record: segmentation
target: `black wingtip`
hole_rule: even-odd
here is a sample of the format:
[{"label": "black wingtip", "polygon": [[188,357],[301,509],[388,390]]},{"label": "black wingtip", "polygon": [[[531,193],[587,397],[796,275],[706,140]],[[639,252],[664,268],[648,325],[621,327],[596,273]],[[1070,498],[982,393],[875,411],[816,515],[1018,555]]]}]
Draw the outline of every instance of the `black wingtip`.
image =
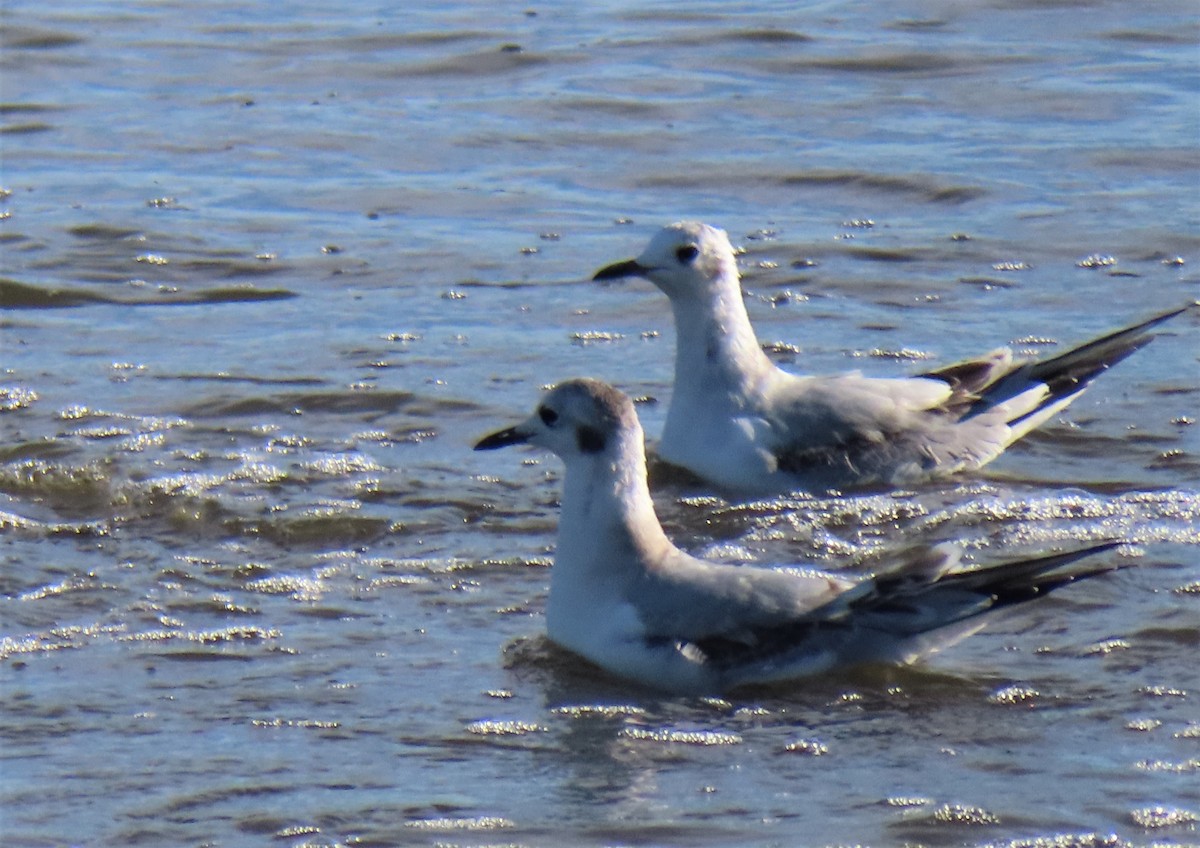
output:
[{"label": "black wingtip", "polygon": [[1081,391],[1103,372],[1119,363],[1151,342],[1156,337],[1151,331],[1159,325],[1195,308],[1197,304],[1192,303],[1164,312],[1131,326],[1112,332],[1076,347],[1052,358],[1033,363],[1027,373],[1031,379],[1045,383],[1050,391],[1046,404]]},{"label": "black wingtip", "polygon": [[1046,595],[1063,586],[1125,568],[1126,564],[1109,562],[1072,568],[1067,567],[1079,561],[1120,547],[1129,543],[1122,540],[1108,540],[1103,542],[1056,554],[1045,555],[1019,563],[1014,563],[1011,572],[1002,565],[995,573],[997,578],[984,588],[993,594],[995,608],[1003,607]]}]

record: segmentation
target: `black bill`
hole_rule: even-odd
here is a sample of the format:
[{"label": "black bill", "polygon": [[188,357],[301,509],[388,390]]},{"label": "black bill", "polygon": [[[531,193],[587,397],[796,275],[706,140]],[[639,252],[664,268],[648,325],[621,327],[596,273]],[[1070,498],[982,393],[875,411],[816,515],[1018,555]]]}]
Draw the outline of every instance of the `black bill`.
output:
[{"label": "black bill", "polygon": [[635,260],[631,259],[605,266],[595,273],[592,281],[602,281],[622,279],[634,276],[644,276],[646,269]]},{"label": "black bill", "polygon": [[485,437],[475,444],[474,450],[492,450],[517,444],[522,444],[528,441],[528,435],[520,432],[515,426],[496,432]]}]

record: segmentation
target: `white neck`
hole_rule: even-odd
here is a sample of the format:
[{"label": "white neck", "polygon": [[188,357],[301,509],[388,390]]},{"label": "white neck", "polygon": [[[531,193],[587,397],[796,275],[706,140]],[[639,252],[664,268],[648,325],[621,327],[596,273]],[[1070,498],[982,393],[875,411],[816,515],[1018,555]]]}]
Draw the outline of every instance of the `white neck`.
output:
[{"label": "white neck", "polygon": [[761,349],[747,314],[740,287],[735,279],[731,285],[725,285],[705,303],[681,298],[672,300],[677,339],[676,348],[674,397],[713,397],[715,393],[744,397],[750,394],[774,366]]},{"label": "white neck", "polygon": [[552,585],[566,581],[608,586],[619,585],[640,577],[646,566],[656,562],[673,548],[657,519],[647,484],[644,450],[640,434],[624,434],[618,436],[619,442],[598,455],[575,455],[567,465]]}]

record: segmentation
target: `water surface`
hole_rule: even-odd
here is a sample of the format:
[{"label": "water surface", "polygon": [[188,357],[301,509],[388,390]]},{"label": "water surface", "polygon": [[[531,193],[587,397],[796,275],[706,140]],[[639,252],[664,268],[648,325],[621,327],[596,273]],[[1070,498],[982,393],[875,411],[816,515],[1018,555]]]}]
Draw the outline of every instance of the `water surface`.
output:
[{"label": "water surface", "polygon": [[590,4],[577,8],[451,4],[403,12],[371,4],[73,3],[69,8],[11,0],[0,14],[0,370],[0,830],[7,845],[731,845],[1090,845],[1195,844],[1198,834],[1200,583],[1200,316],[1183,315],[1052,423],[975,477],[914,490],[731,504],[669,481],[655,495],[667,530],[686,549],[753,565],[807,560],[854,575],[871,570],[890,547],[959,539],[979,561],[1096,538],[1125,537],[1125,571],[1060,592],[917,669],[863,671],[724,700],[667,698],[603,678],[547,644],[540,634],[557,511],[557,462],[533,453],[472,454],[473,439],[525,416],[544,385],[578,374],[607,378],[635,396],[649,433],[659,432],[669,397],[673,336],[665,300],[646,283],[597,287],[591,271],[637,252],[658,225],[692,216],[726,228],[739,246],[752,319],[780,362],[800,370],[907,374],[1006,344],[1039,355],[1200,297],[1198,26],[1191,4],[1054,3]]}]

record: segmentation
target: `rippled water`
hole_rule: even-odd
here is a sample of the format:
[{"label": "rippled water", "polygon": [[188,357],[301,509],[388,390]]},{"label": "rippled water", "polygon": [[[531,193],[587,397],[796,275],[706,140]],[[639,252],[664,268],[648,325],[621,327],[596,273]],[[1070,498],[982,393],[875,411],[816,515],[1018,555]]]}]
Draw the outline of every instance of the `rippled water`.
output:
[{"label": "rippled water", "polygon": [[636,253],[659,224],[694,216],[727,228],[741,246],[752,317],[779,359],[797,368],[898,374],[1010,343],[1039,354],[1200,297],[1198,26],[1191,3],[1022,2],[588,4],[567,8],[446,3],[420,12],[366,4],[8,3],[0,11],[0,436],[0,832],[6,845],[478,845],[1193,844],[1200,840],[1200,671],[1200,316],[1185,314],[1045,429],[973,479],[915,490],[731,505],[666,479],[655,496],[666,526],[685,549],[752,563],[810,561],[861,574],[891,547],[960,538],[980,560],[1081,539],[1126,537],[1129,568],[1016,614],[919,669],[863,671],[726,701],[665,698],[598,677],[539,636],[556,518],[557,463],[534,453],[472,454],[472,439],[524,416],[543,385],[572,375],[602,376],[638,396],[649,432],[658,432],[669,393],[672,330],[664,299],[644,283],[602,288],[586,281],[599,265]]}]

